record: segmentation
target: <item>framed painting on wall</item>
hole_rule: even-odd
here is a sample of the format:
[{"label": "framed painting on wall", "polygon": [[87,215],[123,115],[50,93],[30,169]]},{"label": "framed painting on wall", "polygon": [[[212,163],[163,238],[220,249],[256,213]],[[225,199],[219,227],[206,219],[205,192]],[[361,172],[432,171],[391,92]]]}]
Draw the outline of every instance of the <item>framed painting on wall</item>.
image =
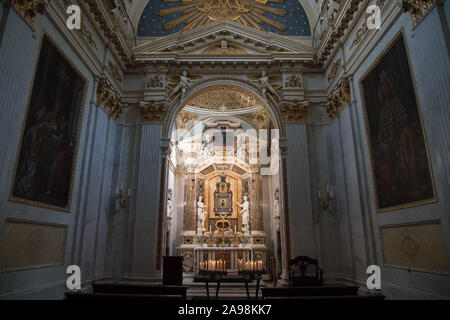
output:
[{"label": "framed painting on wall", "polygon": [[31,93],[29,99],[16,164],[12,186],[10,200],[36,206],[49,208],[62,211],[69,211],[70,207],[72,188],[82,113],[82,108],[84,104],[86,81],[45,33],[42,41]]},{"label": "framed painting on wall", "polygon": [[359,82],[365,121],[374,186],[377,212],[384,212],[436,202],[436,194],[424,129],[414,82],[403,32],[400,32],[363,76]]}]

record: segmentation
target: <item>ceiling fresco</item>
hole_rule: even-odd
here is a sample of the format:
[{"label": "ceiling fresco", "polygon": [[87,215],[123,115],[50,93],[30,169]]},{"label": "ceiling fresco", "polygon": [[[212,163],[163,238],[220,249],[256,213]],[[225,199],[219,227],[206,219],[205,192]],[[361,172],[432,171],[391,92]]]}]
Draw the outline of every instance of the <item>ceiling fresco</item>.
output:
[{"label": "ceiling fresco", "polygon": [[189,31],[220,20],[229,20],[258,30],[271,32],[286,36],[311,36],[310,24],[306,12],[298,0],[276,0],[272,1],[266,0],[184,0],[180,1],[172,0],[153,0],[148,2],[140,18],[137,34],[141,37],[160,37],[169,35],[173,33]]}]

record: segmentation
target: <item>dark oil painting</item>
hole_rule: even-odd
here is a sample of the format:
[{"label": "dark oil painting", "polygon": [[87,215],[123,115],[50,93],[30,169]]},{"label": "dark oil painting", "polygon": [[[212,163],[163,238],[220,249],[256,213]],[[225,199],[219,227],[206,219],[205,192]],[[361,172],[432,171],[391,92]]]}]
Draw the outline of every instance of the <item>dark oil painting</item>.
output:
[{"label": "dark oil painting", "polygon": [[85,83],[84,79],[79,75],[58,50],[47,36],[44,36],[42,42],[38,63],[24,126],[12,189],[12,200],[18,201],[33,205],[59,208],[63,210],[68,210],[70,205],[70,199],[78,138]]},{"label": "dark oil painting", "polygon": [[360,82],[365,107],[366,127],[368,134],[373,177],[375,185],[377,208],[378,212],[383,212],[428,203],[435,201],[435,192],[427,147],[422,123],[403,35],[402,33],[393,43],[386,53]]}]

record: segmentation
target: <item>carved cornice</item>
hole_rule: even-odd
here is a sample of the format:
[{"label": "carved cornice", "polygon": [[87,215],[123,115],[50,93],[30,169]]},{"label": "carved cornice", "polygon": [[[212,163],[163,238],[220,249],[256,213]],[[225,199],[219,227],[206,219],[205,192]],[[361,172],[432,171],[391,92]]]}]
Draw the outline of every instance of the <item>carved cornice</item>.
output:
[{"label": "carved cornice", "polygon": [[143,118],[145,122],[156,123],[162,123],[165,117],[166,112],[168,108],[168,102],[165,100],[152,100],[138,103],[139,109]]},{"label": "carved cornice", "polygon": [[409,12],[411,15],[413,23],[415,27],[427,13],[437,4],[437,0],[402,0],[402,8],[404,12]]},{"label": "carved cornice", "polygon": [[283,100],[280,106],[282,114],[286,123],[303,123],[310,108],[310,101],[301,100],[295,99],[297,100]]},{"label": "carved cornice", "polygon": [[99,81],[97,89],[97,104],[103,107],[107,113],[109,117],[113,118],[114,120],[118,119],[123,110],[122,104],[120,99],[118,95],[114,89],[112,85],[105,76],[102,76]]},{"label": "carved cornice", "polygon": [[344,34],[350,22],[352,21],[354,13],[358,10],[361,0],[343,0],[339,10],[335,18],[330,21],[330,25],[320,44],[317,56],[317,60],[322,63],[326,61],[331,52],[340,39]]},{"label": "carved cornice", "polygon": [[117,51],[124,63],[130,61],[133,57],[130,49],[127,43],[126,37],[122,29],[118,24],[116,17],[109,13],[102,0],[83,0],[88,4],[89,8],[93,15],[104,35],[107,39]]},{"label": "carved cornice", "polygon": [[39,14],[43,14],[47,4],[48,0],[11,0],[11,4],[30,25],[34,25],[35,18]]},{"label": "carved cornice", "polygon": [[342,77],[328,97],[328,101],[326,106],[326,110],[330,118],[333,120],[338,117],[340,113],[346,106],[350,104],[351,98],[351,93],[349,79],[346,77]]}]

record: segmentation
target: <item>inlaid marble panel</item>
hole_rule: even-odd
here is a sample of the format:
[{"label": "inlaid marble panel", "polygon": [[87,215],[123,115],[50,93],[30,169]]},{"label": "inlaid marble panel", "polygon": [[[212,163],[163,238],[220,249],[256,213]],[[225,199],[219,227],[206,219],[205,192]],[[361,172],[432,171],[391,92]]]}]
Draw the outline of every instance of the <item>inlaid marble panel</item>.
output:
[{"label": "inlaid marble panel", "polygon": [[16,271],[26,269],[62,265],[64,261],[67,233],[67,226],[42,223],[30,221],[14,220],[8,220],[5,224],[0,250],[0,272]]}]

